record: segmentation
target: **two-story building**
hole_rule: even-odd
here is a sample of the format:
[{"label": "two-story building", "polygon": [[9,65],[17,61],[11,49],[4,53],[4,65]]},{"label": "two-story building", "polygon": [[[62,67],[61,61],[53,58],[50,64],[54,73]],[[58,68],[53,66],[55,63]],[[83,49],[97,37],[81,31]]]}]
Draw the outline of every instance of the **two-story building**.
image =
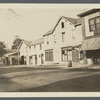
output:
[{"label": "two-story building", "polygon": [[83,58],[82,58],[85,64],[90,64],[88,65],[95,64],[100,64],[100,9],[92,9],[85,11],[79,14],[78,16],[84,19],[83,26],[82,28],[84,36],[84,40],[81,48],[81,53],[83,53]]},{"label": "two-story building", "polygon": [[40,65],[44,64],[44,39],[42,38],[35,40],[30,43],[29,46],[29,47],[31,51],[30,50],[29,60],[29,64],[32,65]]},{"label": "two-story building", "polygon": [[49,64],[50,63],[54,63],[59,64],[59,63],[63,64],[67,64],[70,60],[73,64],[76,62],[80,63],[80,54],[79,49],[82,44],[83,40],[82,29],[82,24],[81,26],[82,21],[81,18],[76,19],[67,17],[61,16],[57,22],[54,28],[45,34],[44,35],[44,42],[45,58],[45,63]]},{"label": "two-story building", "polygon": [[45,59],[45,64],[54,64],[54,36],[52,35],[53,29],[49,30],[46,34],[43,35],[44,41],[44,45]]},{"label": "two-story building", "polygon": [[20,43],[19,47],[20,55],[20,64],[24,65],[28,64],[26,65],[29,65],[29,58],[30,52],[29,43],[30,45],[31,41],[24,40]]}]

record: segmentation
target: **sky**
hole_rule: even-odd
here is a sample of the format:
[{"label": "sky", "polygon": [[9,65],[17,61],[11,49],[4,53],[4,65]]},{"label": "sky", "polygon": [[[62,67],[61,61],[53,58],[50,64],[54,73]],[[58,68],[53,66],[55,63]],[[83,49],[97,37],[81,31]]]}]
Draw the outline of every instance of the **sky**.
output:
[{"label": "sky", "polygon": [[16,35],[17,35],[21,38],[26,40],[30,40],[32,41],[42,37],[43,35],[44,34],[54,27],[58,20],[60,16],[65,16],[75,18],[77,18],[77,14],[81,13],[79,12],[86,10],[84,8],[80,8],[80,9],[76,7],[75,8],[71,7],[67,7],[67,5],[57,6],[52,5],[54,6],[44,5],[34,5],[26,6],[28,5],[18,6],[13,5],[7,6],[8,5],[2,6],[4,5],[0,6],[0,22],[1,26],[0,31],[0,41],[4,41],[7,45],[10,48],[14,40]]}]

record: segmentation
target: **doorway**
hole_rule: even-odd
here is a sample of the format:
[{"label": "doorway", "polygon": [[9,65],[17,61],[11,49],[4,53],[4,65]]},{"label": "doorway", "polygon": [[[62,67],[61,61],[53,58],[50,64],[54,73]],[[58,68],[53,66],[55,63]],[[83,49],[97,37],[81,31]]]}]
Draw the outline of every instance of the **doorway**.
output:
[{"label": "doorway", "polygon": [[45,55],[41,54],[41,64],[44,64],[44,56]]},{"label": "doorway", "polygon": [[35,55],[35,66],[37,63],[37,55]]}]

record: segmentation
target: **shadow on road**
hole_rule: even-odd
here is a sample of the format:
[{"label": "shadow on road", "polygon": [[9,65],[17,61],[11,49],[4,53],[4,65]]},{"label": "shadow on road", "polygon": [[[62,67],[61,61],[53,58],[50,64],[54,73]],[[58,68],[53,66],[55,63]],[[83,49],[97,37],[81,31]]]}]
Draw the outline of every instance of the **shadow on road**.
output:
[{"label": "shadow on road", "polygon": [[16,92],[100,92],[100,75],[98,74],[99,75],[94,75],[88,76],[77,78],[66,80],[53,83],[43,86],[34,88],[25,89],[21,90],[17,90]]}]

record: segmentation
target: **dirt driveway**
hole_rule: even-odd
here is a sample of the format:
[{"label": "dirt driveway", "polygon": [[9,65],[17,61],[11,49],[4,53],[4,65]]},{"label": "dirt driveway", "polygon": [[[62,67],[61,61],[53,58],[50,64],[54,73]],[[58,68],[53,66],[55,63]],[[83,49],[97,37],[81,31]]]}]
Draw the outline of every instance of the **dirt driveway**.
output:
[{"label": "dirt driveway", "polygon": [[95,74],[99,74],[100,72],[91,72],[85,71],[87,72],[82,71],[76,72],[75,71],[69,72],[64,69],[58,68],[41,68],[25,67],[12,67],[14,66],[10,67],[6,67],[2,66],[4,67],[0,67],[0,92],[13,91],[19,90],[21,89],[25,89],[29,88],[42,86],[55,82],[63,80],[70,79],[78,77],[82,77]]}]

